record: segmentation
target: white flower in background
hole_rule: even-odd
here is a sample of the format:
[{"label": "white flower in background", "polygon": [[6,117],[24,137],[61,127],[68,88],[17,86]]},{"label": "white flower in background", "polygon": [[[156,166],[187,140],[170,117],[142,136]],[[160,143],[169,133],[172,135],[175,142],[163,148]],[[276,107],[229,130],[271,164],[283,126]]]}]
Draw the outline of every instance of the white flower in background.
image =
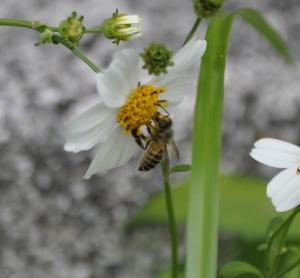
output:
[{"label": "white flower in background", "polygon": [[275,176],[269,183],[267,187],[267,195],[270,199],[278,212],[283,212],[297,207],[300,203],[300,147],[280,140],[275,139],[265,138],[266,139],[261,139],[256,142],[250,154],[254,159],[264,164],[272,167],[285,169]]},{"label": "white flower in background", "polygon": [[133,130],[137,130],[137,134],[142,135],[142,127],[145,126],[158,111],[158,106],[161,105],[166,109],[170,109],[181,101],[185,95],[191,91],[191,84],[194,84],[197,72],[189,73],[191,66],[198,63],[206,48],[206,41],[193,39],[176,53],[173,58],[174,66],[169,69],[167,74],[156,77],[149,77],[142,66],[139,55],[132,50],[122,50],[116,53],[112,62],[108,68],[102,73],[97,74],[97,86],[100,97],[97,103],[92,107],[80,115],[71,120],[67,125],[65,150],[75,152],[89,150],[98,144],[98,150],[84,177],[88,179],[94,174],[98,172],[104,172],[108,170],[125,164],[136,152],[139,148],[131,134]]}]

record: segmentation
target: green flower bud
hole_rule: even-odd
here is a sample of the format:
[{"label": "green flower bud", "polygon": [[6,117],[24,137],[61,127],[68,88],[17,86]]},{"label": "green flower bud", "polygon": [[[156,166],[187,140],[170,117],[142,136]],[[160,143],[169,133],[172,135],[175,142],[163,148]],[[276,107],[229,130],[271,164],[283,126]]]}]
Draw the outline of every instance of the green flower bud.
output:
[{"label": "green flower bud", "polygon": [[194,0],[194,8],[196,15],[202,17],[209,17],[213,15],[221,9],[223,5],[224,1],[225,0]]},{"label": "green flower bud", "polygon": [[35,42],[35,46],[38,46],[43,44],[52,43],[53,41],[52,42],[53,32],[51,30],[47,29],[45,29],[41,34],[40,39],[36,44]]},{"label": "green flower bud", "polygon": [[83,34],[84,34],[85,28],[83,25],[83,16],[77,18],[77,13],[73,12],[71,16],[61,22],[59,26],[59,32],[61,39],[67,42],[69,42],[75,45],[77,45],[79,42]]},{"label": "green flower bud", "polygon": [[124,41],[131,40],[138,37],[142,35],[140,23],[141,21],[140,17],[136,15],[128,15],[125,13],[120,14],[119,15],[118,10],[114,13],[113,13],[112,17],[109,19],[104,20],[101,30],[106,38],[114,40],[113,41],[113,43],[119,44],[120,41]]},{"label": "green flower bud", "polygon": [[153,42],[146,48],[144,50],[140,55],[144,62],[143,68],[148,70],[149,74],[155,75],[157,76],[161,74],[162,73],[166,74],[167,72],[167,67],[175,65],[172,61],[173,53],[174,52],[170,49],[164,44],[159,43],[155,43]]}]

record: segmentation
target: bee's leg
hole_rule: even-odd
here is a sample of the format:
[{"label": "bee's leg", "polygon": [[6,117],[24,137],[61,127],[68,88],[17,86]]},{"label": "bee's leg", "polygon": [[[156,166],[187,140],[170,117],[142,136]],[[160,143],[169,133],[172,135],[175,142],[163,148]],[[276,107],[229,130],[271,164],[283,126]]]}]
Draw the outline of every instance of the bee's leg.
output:
[{"label": "bee's leg", "polygon": [[133,129],[131,132],[132,136],[134,137],[135,141],[138,145],[139,146],[143,149],[145,150],[146,148],[146,146],[144,146],[142,139],[144,140],[147,138],[143,135],[138,135],[138,131],[137,129]]},{"label": "bee's leg", "polygon": [[154,136],[154,127],[151,126],[151,123],[149,123],[148,125],[147,123],[146,129],[147,127],[147,131],[150,137],[153,138]]},{"label": "bee's leg", "polygon": [[167,115],[168,117],[170,115],[168,111],[164,108],[165,104],[167,104],[167,101],[165,100],[159,100],[157,104],[156,105],[162,109]]}]

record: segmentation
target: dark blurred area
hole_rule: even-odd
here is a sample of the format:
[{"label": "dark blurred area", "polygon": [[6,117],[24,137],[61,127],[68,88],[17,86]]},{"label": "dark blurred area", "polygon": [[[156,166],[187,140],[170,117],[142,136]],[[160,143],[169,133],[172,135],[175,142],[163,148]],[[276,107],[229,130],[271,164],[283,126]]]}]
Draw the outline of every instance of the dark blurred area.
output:
[{"label": "dark blurred area", "polygon": [[[39,36],[31,30],[1,27],[0,32],[0,250],[0,278],[18,277],[23,278],[83,278],[150,277],[169,262],[168,232],[166,227],[145,228],[128,234],[124,233],[124,226],[137,209],[143,205],[152,194],[162,189],[159,170],[144,175],[137,171],[137,158],[123,167],[85,181],[82,177],[92,157],[92,152],[74,154],[64,152],[64,123],[75,110],[82,109],[97,97],[94,77],[89,68],[62,47],[50,45],[33,47]],[[240,20],[236,21],[233,29],[227,66],[224,114],[223,172],[228,173],[256,174],[267,177],[275,171],[260,166],[249,157],[248,153],[257,138],[269,136],[300,144],[300,127],[297,122],[300,117],[299,77],[300,43],[300,2],[296,0],[266,1],[232,1],[226,2],[225,9],[232,9],[244,6],[258,8],[288,43],[294,58],[294,66],[287,66],[265,40]],[[132,0],[101,1],[97,0],[48,1],[44,0],[1,0],[0,17],[21,18],[31,20],[37,20],[56,25],[74,10],[84,15],[86,26],[97,26],[116,9],[141,16],[143,21],[143,36],[137,40],[117,46],[97,35],[86,35],[82,41],[81,49],[94,61],[103,67],[107,66],[114,52],[121,48],[132,47],[139,51],[152,41],[166,42],[174,51],[179,48],[195,19],[191,1],[171,0],[160,1]],[[174,116],[177,140],[184,162],[189,162],[192,130],[192,111],[194,96],[192,91],[180,106],[179,110]],[[228,246],[228,235],[222,235],[223,257],[235,246]],[[204,27],[197,34],[204,38]],[[180,255],[184,254],[183,244]]]}]

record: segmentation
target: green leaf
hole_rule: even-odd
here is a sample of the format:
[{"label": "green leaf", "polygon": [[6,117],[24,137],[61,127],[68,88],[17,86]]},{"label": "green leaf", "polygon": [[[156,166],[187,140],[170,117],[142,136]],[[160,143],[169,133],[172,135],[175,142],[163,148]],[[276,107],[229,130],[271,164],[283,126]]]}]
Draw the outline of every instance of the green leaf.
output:
[{"label": "green leaf", "polygon": [[[171,268],[164,270],[160,272],[153,277],[157,278],[172,278]],[[183,273],[182,266],[179,273],[179,278],[183,278]]]},{"label": "green leaf", "polygon": [[273,219],[272,220],[269,225],[267,232],[267,241],[269,242],[272,237],[277,230],[283,225],[284,221],[282,218],[278,217],[277,217]]},{"label": "green leaf", "polygon": [[170,172],[182,172],[191,171],[191,165],[185,164],[181,164],[183,165],[177,165],[173,166],[170,170]]},{"label": "green leaf", "polygon": [[242,276],[240,275],[250,274],[254,277],[256,277],[263,278],[263,274],[255,267],[245,262],[239,261],[232,261],[223,266],[220,270],[219,275],[221,277],[228,278],[232,278]]},{"label": "green leaf", "polygon": [[224,76],[228,45],[234,14],[224,12],[217,15],[210,21],[205,38],[208,46],[202,59],[198,82],[197,95],[194,116],[192,159],[192,169],[191,188],[189,198],[189,202],[187,228],[187,241],[186,278],[197,278],[201,277],[210,278],[215,278],[217,269],[218,218],[219,210],[219,186],[218,181],[221,150],[222,124],[223,99],[224,91]]},{"label": "green leaf", "polygon": [[[220,179],[220,231],[227,233],[245,240],[260,241],[265,238],[268,224],[274,217],[279,216],[286,217],[290,213],[276,213],[270,201],[266,196],[266,181],[254,177],[233,175],[234,176],[222,176]],[[127,228],[132,229],[137,228],[142,225],[167,224],[167,216],[165,206],[165,201],[163,193],[159,193],[151,198],[144,206],[129,222]],[[175,209],[175,213],[178,223],[185,224],[186,221],[188,197],[190,188],[190,181],[188,179],[179,183],[172,189],[172,193]],[[300,230],[300,218],[296,218],[294,223],[289,234],[289,240],[299,240]]]},{"label": "green leaf", "polygon": [[280,278],[278,277],[287,278],[299,278],[300,276],[300,258],[299,253],[291,252],[287,252],[283,257],[280,266],[280,270],[278,271],[274,277],[275,278]]},{"label": "green leaf", "polygon": [[294,210],[294,211],[286,220],[285,222],[281,224],[271,236],[269,239],[268,243],[267,252],[265,259],[265,273],[269,276],[267,277],[271,277],[276,273],[277,273],[279,265],[279,261],[282,249],[286,240],[289,229],[299,211],[300,211],[300,207]]},{"label": "green leaf", "polygon": [[236,11],[236,14],[240,16],[245,22],[249,24],[255,29],[264,37],[268,40],[278,53],[280,55],[288,62],[290,63],[292,62],[292,58],[287,45],[275,29],[268,23],[260,12],[256,10],[248,8],[243,8]]}]

